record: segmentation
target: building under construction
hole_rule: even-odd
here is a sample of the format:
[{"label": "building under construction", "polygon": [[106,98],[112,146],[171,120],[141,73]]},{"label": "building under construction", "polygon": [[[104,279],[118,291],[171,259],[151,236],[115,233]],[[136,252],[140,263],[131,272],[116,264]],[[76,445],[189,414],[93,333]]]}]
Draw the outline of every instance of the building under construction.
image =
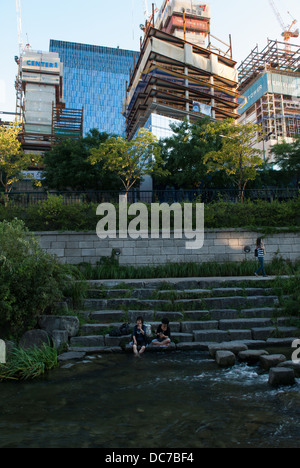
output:
[{"label": "building under construction", "polygon": [[238,69],[239,73],[239,90],[244,98],[244,105],[239,109],[240,115],[239,123],[250,122],[262,125],[256,146],[263,151],[264,158],[268,157],[272,146],[283,141],[292,142],[294,137],[300,134],[300,46],[281,42],[269,40],[267,45],[261,52],[257,47],[251,51],[250,55],[242,62]]},{"label": "building under construction", "polygon": [[223,51],[212,44],[217,39],[211,35],[210,26],[211,15],[209,6],[196,0],[165,0],[161,9],[156,16],[154,11],[144,27],[145,36],[141,44],[141,50],[139,58],[130,76],[123,108],[123,112],[126,119],[126,131],[128,138],[132,139],[141,127],[149,128],[158,138],[167,136],[171,133],[170,123],[187,119],[192,122],[207,115],[213,120],[222,120],[228,118],[238,119],[238,75],[232,55],[231,39],[228,45],[222,42]]},{"label": "building under construction", "polygon": [[42,153],[52,148],[52,145],[64,138],[77,138],[82,136],[83,113],[83,109],[67,109],[63,97],[63,66],[58,54],[46,52],[34,51],[26,47],[18,60],[18,74],[16,82],[17,98],[17,114],[21,120],[22,128],[20,135],[22,147],[23,151]]}]

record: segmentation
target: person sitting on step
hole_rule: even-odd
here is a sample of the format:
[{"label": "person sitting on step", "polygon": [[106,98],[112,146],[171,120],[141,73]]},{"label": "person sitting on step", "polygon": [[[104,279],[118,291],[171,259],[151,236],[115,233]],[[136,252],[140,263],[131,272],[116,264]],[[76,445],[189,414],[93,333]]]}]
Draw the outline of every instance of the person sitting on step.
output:
[{"label": "person sitting on step", "polygon": [[134,327],[132,336],[133,338],[133,351],[135,356],[140,357],[140,355],[144,353],[145,350],[147,345],[146,332],[146,327],[144,326],[144,322],[143,317],[139,316],[136,320],[136,324]]},{"label": "person sitting on step", "polygon": [[169,322],[168,318],[163,318],[161,323],[157,329],[156,333],[157,337],[157,338],[152,341],[153,346],[154,345],[165,346],[170,344],[171,342],[171,331],[169,326]]}]

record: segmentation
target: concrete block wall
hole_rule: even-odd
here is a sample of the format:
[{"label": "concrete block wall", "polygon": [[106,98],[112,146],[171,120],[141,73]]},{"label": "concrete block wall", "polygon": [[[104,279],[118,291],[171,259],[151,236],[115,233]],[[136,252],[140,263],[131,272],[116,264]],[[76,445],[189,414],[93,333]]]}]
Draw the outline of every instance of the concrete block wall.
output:
[{"label": "concrete block wall", "polygon": [[[185,249],[186,238],[178,239],[173,238],[167,239],[130,239],[99,239],[95,232],[37,232],[41,247],[51,254],[56,255],[62,263],[77,264],[84,262],[94,264],[103,257],[110,256],[113,249],[120,251],[119,260],[120,265],[155,265],[168,263],[189,262],[222,262],[233,261],[240,262],[246,259],[253,259],[256,238],[261,236],[261,233],[242,229],[233,229],[213,230],[207,229],[205,233],[204,244],[200,250]],[[296,233],[289,233],[281,231],[271,235],[263,236],[267,252],[265,260],[270,261],[277,254],[286,259],[294,261],[300,258],[300,235]],[[252,249],[248,254],[243,249],[248,246]]]}]

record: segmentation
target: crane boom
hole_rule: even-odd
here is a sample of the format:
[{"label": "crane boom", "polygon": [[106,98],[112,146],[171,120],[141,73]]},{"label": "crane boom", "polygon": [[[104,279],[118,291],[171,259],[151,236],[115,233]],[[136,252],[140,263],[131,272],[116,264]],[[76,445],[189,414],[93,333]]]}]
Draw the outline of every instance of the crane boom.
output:
[{"label": "crane boom", "polygon": [[273,0],[269,0],[269,2],[275,13],[281,26],[282,30],[282,35],[284,39],[285,43],[285,48],[287,55],[290,51],[291,47],[289,43],[289,42],[292,37],[299,37],[299,29],[292,31],[293,26],[297,23],[297,19],[294,19],[291,25],[285,26],[285,25],[279,12],[277,9]]},{"label": "crane boom", "polygon": [[17,22],[18,37],[19,51],[20,55],[22,54],[23,48],[23,38],[22,29],[21,10],[21,0],[16,0],[16,4]]},{"label": "crane boom", "polygon": [[144,14],[145,20],[148,20],[149,17],[148,4],[147,0],[144,0]]},{"label": "crane boom", "polygon": [[283,31],[285,31],[286,27],[280,14],[273,0],[269,0],[269,2],[275,14],[276,15],[281,26]]}]

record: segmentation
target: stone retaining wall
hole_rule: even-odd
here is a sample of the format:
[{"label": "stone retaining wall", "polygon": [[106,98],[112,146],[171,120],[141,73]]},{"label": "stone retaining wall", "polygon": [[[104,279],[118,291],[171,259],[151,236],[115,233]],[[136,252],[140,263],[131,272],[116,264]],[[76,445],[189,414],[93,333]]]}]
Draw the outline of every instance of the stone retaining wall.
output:
[{"label": "stone retaining wall", "polygon": [[[106,239],[102,240],[97,237],[96,232],[37,232],[41,247],[49,253],[57,256],[62,263],[77,264],[83,262],[94,264],[102,257],[110,256],[113,249],[118,251],[120,265],[156,265],[171,262],[220,262],[233,261],[240,262],[246,259],[253,259],[256,238],[261,236],[261,233],[242,229],[233,229],[213,230],[207,229],[205,233],[204,244],[200,250],[186,250],[186,238],[178,239],[130,239]],[[286,259],[294,261],[300,258],[300,233],[279,232],[271,235],[263,236],[267,252],[266,262],[270,261],[277,254]],[[249,246],[250,252],[243,250]]]}]

